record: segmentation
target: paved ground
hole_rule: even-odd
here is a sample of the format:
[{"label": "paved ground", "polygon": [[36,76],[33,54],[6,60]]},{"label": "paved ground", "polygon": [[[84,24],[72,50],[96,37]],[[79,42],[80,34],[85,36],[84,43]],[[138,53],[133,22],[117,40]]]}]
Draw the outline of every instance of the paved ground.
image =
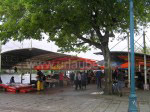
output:
[{"label": "paved ground", "polygon": [[[99,91],[97,90],[95,85],[91,85],[89,86],[88,86],[87,90],[81,90],[75,91],[74,88],[70,87],[61,89],[50,89],[47,91],[39,92],[24,94],[12,94],[4,92],[0,92],[0,112],[127,112],[128,110],[128,98],[129,92],[127,89],[123,97],[119,97],[114,95],[110,96],[109,95],[91,94],[92,93],[99,93]],[[138,104],[139,112],[150,112],[150,91],[139,91],[137,92],[138,100]]]}]

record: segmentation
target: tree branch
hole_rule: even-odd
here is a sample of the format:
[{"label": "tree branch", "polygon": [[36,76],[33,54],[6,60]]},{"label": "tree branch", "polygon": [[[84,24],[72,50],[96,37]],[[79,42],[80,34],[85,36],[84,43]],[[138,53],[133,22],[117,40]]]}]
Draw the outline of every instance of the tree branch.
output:
[{"label": "tree branch", "polygon": [[99,29],[100,28],[94,27],[94,31],[95,30],[98,37],[100,41],[101,43],[102,41],[102,39],[103,37]]},{"label": "tree branch", "polygon": [[79,35],[78,38],[91,45],[96,46],[96,47],[101,49],[101,44],[99,43],[97,43],[83,37],[84,36]]},{"label": "tree branch", "polygon": [[88,42],[80,42],[82,43],[73,44],[71,45],[78,46],[82,45]]},{"label": "tree branch", "polygon": [[92,17],[91,21],[92,19],[91,23],[94,29],[95,30],[100,42],[101,42],[101,41],[103,37],[100,31],[99,26],[97,26],[97,22],[96,18],[98,15],[98,11],[95,11],[95,15],[92,15],[92,11],[91,14],[91,19]]},{"label": "tree branch", "polygon": [[94,40],[94,30],[90,30],[91,38],[90,36],[91,40]]}]

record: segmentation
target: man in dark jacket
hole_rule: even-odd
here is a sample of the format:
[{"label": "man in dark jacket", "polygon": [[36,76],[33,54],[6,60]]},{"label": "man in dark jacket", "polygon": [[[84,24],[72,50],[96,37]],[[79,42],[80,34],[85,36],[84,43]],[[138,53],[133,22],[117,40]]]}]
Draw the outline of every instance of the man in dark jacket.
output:
[{"label": "man in dark jacket", "polygon": [[43,85],[43,81],[42,78],[44,74],[39,70],[37,70],[37,90],[39,91],[44,89]]},{"label": "man in dark jacket", "polygon": [[102,71],[100,70],[99,69],[96,73],[96,78],[97,84],[97,88],[101,88],[101,81]]},{"label": "man in dark jacket", "polygon": [[119,68],[117,76],[118,84],[119,94],[121,98],[123,92],[122,91],[123,88],[125,84],[124,83],[124,74]]},{"label": "man in dark jacket", "polygon": [[42,81],[43,73],[39,70],[37,70],[37,74],[39,82],[40,81]]},{"label": "man in dark jacket", "polygon": [[87,76],[85,72],[79,74],[81,74],[81,82],[82,90],[84,86],[86,90],[86,88]]},{"label": "man in dark jacket", "polygon": [[72,86],[74,82],[74,78],[75,74],[72,72],[71,72],[69,77],[70,77],[71,84]]}]

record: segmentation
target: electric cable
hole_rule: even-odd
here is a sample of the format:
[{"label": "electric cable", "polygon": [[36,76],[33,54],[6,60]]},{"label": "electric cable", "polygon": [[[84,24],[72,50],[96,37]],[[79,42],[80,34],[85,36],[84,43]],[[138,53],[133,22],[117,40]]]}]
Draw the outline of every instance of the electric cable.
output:
[{"label": "electric cable", "polygon": [[[117,43],[112,47],[109,49],[111,50],[115,47],[120,43],[122,43],[120,42],[126,39],[123,39],[123,40],[121,39],[122,40]],[[119,34],[118,38],[120,36]]]},{"label": "electric cable", "polygon": [[[143,36],[140,36],[136,41],[135,39],[134,44],[138,43],[136,42]],[[129,47],[126,47],[121,50],[122,51],[127,48]],[[129,45],[130,47],[130,44]]]},{"label": "electric cable", "polygon": [[138,46],[135,50],[136,53],[140,48],[140,46]]},{"label": "electric cable", "polygon": [[143,46],[137,42],[136,43],[142,47],[143,49]]},{"label": "electric cable", "polygon": [[150,40],[146,34],[146,36],[147,38],[150,43]]}]

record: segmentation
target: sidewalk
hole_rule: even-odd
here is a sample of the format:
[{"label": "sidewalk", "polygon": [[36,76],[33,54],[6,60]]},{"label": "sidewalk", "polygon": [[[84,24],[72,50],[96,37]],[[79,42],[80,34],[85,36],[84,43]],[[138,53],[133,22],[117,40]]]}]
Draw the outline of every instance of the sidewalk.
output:
[{"label": "sidewalk", "polygon": [[[98,90],[96,89],[96,85],[88,85],[86,90],[79,90],[75,91],[73,87],[64,88],[50,89],[49,90],[40,92],[23,94],[13,94],[2,92],[0,92],[0,112],[128,112],[128,100],[129,90],[126,90],[125,94],[123,97],[119,97],[114,95],[100,95]],[[137,93],[138,101],[138,106],[139,112],[150,112],[150,94],[149,96],[150,91],[139,91],[138,89]]]}]

